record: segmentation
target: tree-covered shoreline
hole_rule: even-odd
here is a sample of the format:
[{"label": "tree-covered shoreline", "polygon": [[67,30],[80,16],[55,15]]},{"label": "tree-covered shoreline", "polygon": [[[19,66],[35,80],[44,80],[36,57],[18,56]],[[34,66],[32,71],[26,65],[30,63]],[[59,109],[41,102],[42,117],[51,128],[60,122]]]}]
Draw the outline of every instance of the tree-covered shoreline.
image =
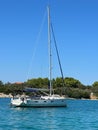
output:
[{"label": "tree-covered shoreline", "polygon": [[[60,77],[56,77],[58,78],[52,79],[52,85],[54,92],[54,93],[58,94],[62,95],[61,94],[66,96],[66,97],[79,99],[83,98],[88,99],[90,99],[90,94],[93,93],[98,97],[98,81],[96,81],[91,85],[87,86],[89,85],[84,85],[78,80],[71,77],[64,78],[64,83],[63,85],[62,78]],[[49,79],[47,78],[32,78],[34,79],[30,79],[25,82],[21,83],[11,83],[9,82],[4,84],[1,80],[0,83],[0,93],[8,94],[12,94],[12,96],[15,92],[16,94],[22,92],[24,88],[28,87],[33,88],[42,88],[49,89]]]}]

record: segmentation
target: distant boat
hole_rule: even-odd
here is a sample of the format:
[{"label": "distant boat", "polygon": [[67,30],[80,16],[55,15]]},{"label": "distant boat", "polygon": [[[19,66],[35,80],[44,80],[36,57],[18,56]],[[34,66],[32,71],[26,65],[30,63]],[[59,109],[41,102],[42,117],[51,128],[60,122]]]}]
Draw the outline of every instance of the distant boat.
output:
[{"label": "distant boat", "polygon": [[[51,74],[52,68],[51,70],[52,66],[51,57],[52,56],[51,51],[51,40],[50,33],[51,31],[49,30],[52,30],[53,33],[53,28],[51,23],[50,20],[50,10],[48,6],[47,10],[48,8],[48,36],[49,52],[49,71],[50,77],[49,75],[50,80],[49,78],[50,82],[49,89],[49,94],[48,94],[45,92],[44,91],[47,91],[43,89],[31,88],[27,88],[23,91],[30,92],[35,92],[35,93],[39,91],[43,91],[44,93],[45,94],[47,95],[35,96],[31,96],[33,97],[28,96],[14,97],[11,99],[11,105],[17,107],[65,107],[66,105],[66,98],[64,96],[56,95],[57,94],[52,94],[53,89],[52,84],[52,78]],[[62,76],[63,75],[61,66],[59,57],[58,53],[57,46],[56,47],[56,49],[59,63],[61,71]],[[55,42],[55,38],[54,36],[54,40]],[[56,45],[56,43],[54,44]]]}]

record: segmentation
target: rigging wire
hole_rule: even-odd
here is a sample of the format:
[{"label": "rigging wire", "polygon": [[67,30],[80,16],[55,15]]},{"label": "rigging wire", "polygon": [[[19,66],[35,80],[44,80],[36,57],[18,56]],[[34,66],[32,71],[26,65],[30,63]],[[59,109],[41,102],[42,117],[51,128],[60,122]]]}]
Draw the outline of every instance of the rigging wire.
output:
[{"label": "rigging wire", "polygon": [[29,79],[29,75],[32,68],[32,66],[36,52],[39,42],[39,41],[42,31],[44,23],[45,23],[46,11],[45,12],[43,16],[40,28],[36,39],[34,43],[35,43],[35,48],[34,46],[33,52],[29,66],[29,68],[27,74],[27,78],[25,79]]},{"label": "rigging wire", "polygon": [[65,84],[63,72],[60,59],[59,52],[58,51],[56,39],[54,33],[53,26],[51,22],[51,29],[53,36],[55,47],[56,51],[59,64],[61,74],[63,83],[63,86],[65,86]]}]

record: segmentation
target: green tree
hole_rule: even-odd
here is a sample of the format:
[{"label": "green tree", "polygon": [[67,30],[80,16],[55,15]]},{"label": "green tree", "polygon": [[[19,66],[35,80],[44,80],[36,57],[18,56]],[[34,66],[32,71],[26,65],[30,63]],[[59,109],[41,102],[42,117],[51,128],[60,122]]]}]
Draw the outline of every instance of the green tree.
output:
[{"label": "green tree", "polygon": [[3,82],[1,80],[0,82],[0,87],[4,86],[3,85]]},{"label": "green tree", "polygon": [[96,81],[91,85],[94,87],[98,87],[98,81]]},{"label": "green tree", "polygon": [[65,78],[65,83],[66,87],[79,88],[83,87],[83,86],[80,81],[73,78],[67,78],[69,77]]},{"label": "green tree", "polygon": [[48,88],[49,81],[48,78],[39,78],[35,79],[31,79],[26,82],[27,86],[32,87],[39,88],[43,88],[41,87],[46,88]]},{"label": "green tree", "polygon": [[92,85],[92,91],[97,97],[98,95],[98,81],[95,81]]}]

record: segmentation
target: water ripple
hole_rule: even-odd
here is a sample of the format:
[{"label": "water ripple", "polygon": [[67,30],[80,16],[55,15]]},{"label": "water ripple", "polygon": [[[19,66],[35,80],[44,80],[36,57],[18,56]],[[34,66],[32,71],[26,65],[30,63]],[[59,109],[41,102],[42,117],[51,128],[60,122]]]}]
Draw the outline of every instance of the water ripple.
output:
[{"label": "water ripple", "polygon": [[67,103],[68,107],[62,108],[11,108],[9,104],[10,103],[10,99],[3,99],[1,97],[0,102],[0,130],[98,130],[98,101],[84,100],[67,100]]}]

